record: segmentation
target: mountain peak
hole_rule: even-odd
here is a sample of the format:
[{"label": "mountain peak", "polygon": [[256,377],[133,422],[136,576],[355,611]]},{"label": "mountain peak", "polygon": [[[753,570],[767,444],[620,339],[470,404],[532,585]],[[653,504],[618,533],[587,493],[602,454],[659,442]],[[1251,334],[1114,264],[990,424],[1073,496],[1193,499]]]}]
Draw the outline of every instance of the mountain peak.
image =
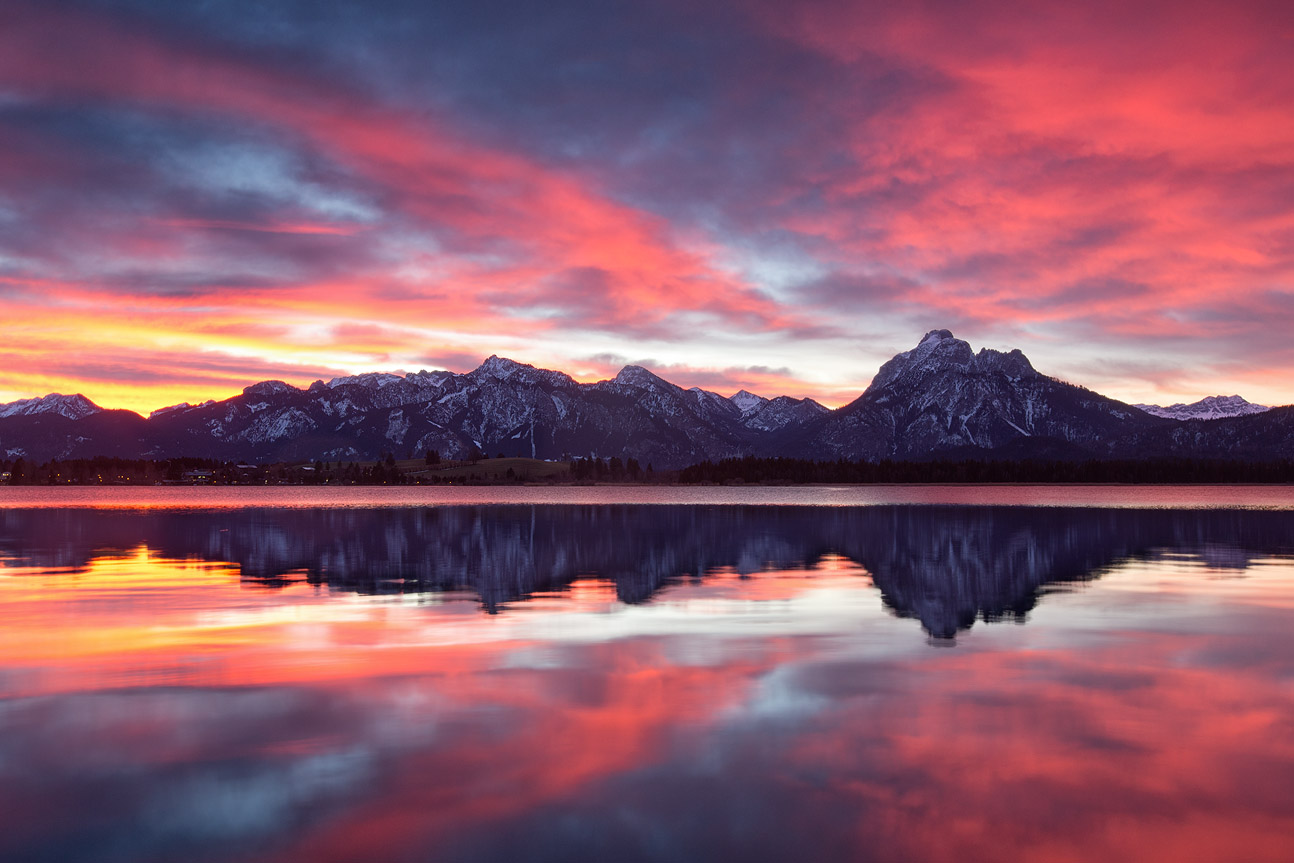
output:
[{"label": "mountain peak", "polygon": [[51,393],[43,397],[30,398],[0,405],[0,417],[25,416],[53,413],[71,419],[79,419],[103,411],[100,407],[81,394],[64,395],[59,393]]},{"label": "mountain peak", "polygon": [[951,331],[947,329],[934,329],[926,333],[919,342],[919,345],[924,344],[929,341],[942,341],[948,339],[956,339]]},{"label": "mountain peak", "polygon": [[647,389],[656,389],[662,386],[673,386],[642,366],[634,365],[625,365],[613,380],[613,383]]},{"label": "mountain peak", "polygon": [[270,396],[301,392],[297,388],[280,380],[267,380],[249,386],[243,389],[243,394],[247,396]]},{"label": "mountain peak", "polygon": [[948,329],[936,329],[928,332],[913,349],[898,354],[882,366],[868,389],[869,393],[894,384],[902,380],[915,380],[933,372],[945,371],[952,368],[969,369],[974,360],[974,355],[968,343],[956,338]]},{"label": "mountain peak", "polygon": [[1018,348],[1003,352],[988,348],[982,348],[975,357],[975,365],[980,372],[999,372],[1011,378],[1016,379],[1038,374],[1026,356]]},{"label": "mountain peak", "polygon": [[[510,382],[515,385],[534,385],[558,388],[563,388],[575,385],[575,380],[563,372],[540,368],[496,355],[491,355],[478,368],[466,374],[468,378],[480,382],[487,379]],[[434,376],[429,382],[439,386],[447,378]]]},{"label": "mountain peak", "polygon": [[756,410],[770,400],[750,392],[744,389],[742,389],[728,398],[741,412],[744,415]]},{"label": "mountain peak", "polygon": [[[379,389],[390,384],[405,380],[400,375],[384,372],[368,372],[357,375],[337,377],[330,380],[326,385],[329,390],[345,385],[355,385]],[[315,390],[315,385],[311,384],[311,390]]]},{"label": "mountain peak", "polygon": [[936,329],[926,333],[915,348],[907,353],[912,355],[913,359],[920,360],[936,352],[951,349],[955,350],[962,346],[969,350],[969,343],[955,337],[951,331],[946,329]]},{"label": "mountain peak", "polygon": [[173,405],[167,406],[151,411],[149,415],[149,419],[161,416],[164,416],[197,407],[206,407],[216,403],[214,399],[209,399],[197,405],[192,404],[188,402],[183,402]]},{"label": "mountain peak", "polygon": [[495,378],[501,380],[506,380],[519,371],[528,367],[513,360],[492,354],[475,371],[481,375]]}]

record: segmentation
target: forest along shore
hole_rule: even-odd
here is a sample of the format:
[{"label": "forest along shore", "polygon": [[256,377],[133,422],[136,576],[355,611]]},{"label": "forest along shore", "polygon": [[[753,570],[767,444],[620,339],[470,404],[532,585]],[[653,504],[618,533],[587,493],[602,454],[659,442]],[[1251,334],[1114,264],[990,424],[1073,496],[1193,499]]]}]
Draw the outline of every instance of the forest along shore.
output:
[{"label": "forest along shore", "polygon": [[396,459],[392,454],[376,461],[343,461],[286,462],[260,465],[193,458],[134,460],[102,457],[30,464],[23,459],[0,461],[0,485],[18,486],[75,485],[235,485],[246,486],[301,485],[373,486],[408,485],[609,484],[761,485],[930,483],[1181,484],[1294,484],[1294,460],[1260,462],[1208,459],[1176,459],[1062,461],[985,459],[859,462],[747,457],[703,462],[679,470],[659,471],[632,458],[579,458],[568,461],[550,461],[519,457],[487,457],[457,461],[429,455],[416,459]]}]

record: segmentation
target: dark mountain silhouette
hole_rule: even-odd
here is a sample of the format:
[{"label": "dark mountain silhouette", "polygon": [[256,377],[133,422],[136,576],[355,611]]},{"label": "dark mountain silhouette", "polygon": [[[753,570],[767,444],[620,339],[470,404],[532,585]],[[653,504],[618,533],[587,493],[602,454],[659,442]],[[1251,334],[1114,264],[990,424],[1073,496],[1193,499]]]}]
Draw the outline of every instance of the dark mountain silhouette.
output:
[{"label": "dark mountain silhouette", "polygon": [[977,451],[1008,458],[1045,457],[1103,453],[1122,436],[1167,422],[1131,406],[1040,374],[1019,350],[1004,353],[984,348],[977,353],[945,329],[929,332],[914,349],[895,356],[881,368],[866,391],[857,400],[804,426],[783,428],[769,445],[773,455],[810,452],[824,458],[871,459],[909,459],[941,454],[964,456]]},{"label": "dark mountain silhouette", "polygon": [[625,366],[614,379],[584,385],[563,374],[492,356],[472,372],[424,371],[404,376],[375,373],[318,382],[303,390],[279,381],[263,381],[224,401],[164,408],[144,419],[126,411],[103,411],[83,397],[55,395],[0,406],[0,457],[38,461],[106,455],[133,458],[199,457],[237,461],[363,461],[391,452],[403,458],[435,450],[452,459],[475,452],[554,459],[587,456],[632,458],[660,469],[747,455],[856,460],[949,458],[1056,459],[1191,457],[1266,461],[1294,457],[1294,407],[1208,421],[1167,419],[1039,373],[1022,353],[972,349],[946,330],[933,330],[915,347],[886,362],[861,397],[833,412],[808,399],[766,398],[742,390],[729,398],[697,388],[683,389],[638,366]]},{"label": "dark mountain silhouette", "polygon": [[[24,457],[38,461],[107,455],[156,458],[191,456],[243,461],[366,460],[386,452],[415,456],[434,449],[449,458],[465,458],[472,452],[557,459],[579,456],[635,456],[642,463],[666,468],[691,463],[697,454],[739,455],[752,450],[755,442],[772,431],[827,412],[815,402],[781,397],[752,405],[743,400],[741,405],[710,391],[680,388],[637,366],[627,366],[612,380],[583,385],[564,374],[492,356],[471,373],[421,372],[405,376],[373,374],[316,382],[304,391],[280,381],[263,381],[224,401],[161,409],[145,420],[128,412],[94,411],[75,421],[51,412],[0,418],[0,457]],[[126,415],[108,423],[105,414]]]}]

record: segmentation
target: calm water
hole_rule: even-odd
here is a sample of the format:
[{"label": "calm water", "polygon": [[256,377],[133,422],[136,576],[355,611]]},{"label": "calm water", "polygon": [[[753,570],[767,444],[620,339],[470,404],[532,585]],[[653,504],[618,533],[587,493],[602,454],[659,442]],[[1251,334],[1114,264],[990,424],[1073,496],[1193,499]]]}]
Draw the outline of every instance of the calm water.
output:
[{"label": "calm water", "polygon": [[1282,861],[1294,860],[1294,494],[1283,488],[1140,488],[594,489],[328,490],[269,489],[3,490],[0,509],[0,861],[493,861],[497,860]]}]

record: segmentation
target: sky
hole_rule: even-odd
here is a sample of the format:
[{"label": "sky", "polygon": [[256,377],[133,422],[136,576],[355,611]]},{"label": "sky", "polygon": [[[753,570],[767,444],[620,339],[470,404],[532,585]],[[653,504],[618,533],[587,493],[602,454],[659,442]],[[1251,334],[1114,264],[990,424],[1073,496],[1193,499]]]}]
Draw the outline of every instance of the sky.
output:
[{"label": "sky", "polygon": [[572,0],[497,2],[4,0],[0,23],[0,402],[61,391],[144,413],[167,404],[229,397],[256,380],[310,381],[369,371],[470,370],[492,353],[595,381],[638,363],[685,387],[813,397],[833,407],[857,397],[883,361],[941,327],[979,347],[1021,348],[1041,371],[1131,402],[1168,403],[1233,392],[1270,405],[1294,401],[1294,3],[1029,0],[861,3],[838,0]]}]

